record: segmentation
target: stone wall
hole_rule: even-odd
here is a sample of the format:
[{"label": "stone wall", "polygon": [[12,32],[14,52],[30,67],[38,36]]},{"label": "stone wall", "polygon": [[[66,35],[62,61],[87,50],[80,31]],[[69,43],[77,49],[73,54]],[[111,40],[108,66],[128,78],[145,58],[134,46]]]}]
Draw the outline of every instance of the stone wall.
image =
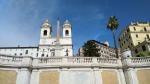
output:
[{"label": "stone wall", "polygon": [[16,80],[17,72],[12,70],[0,70],[0,84],[16,84]]},{"label": "stone wall", "polygon": [[139,83],[140,84],[150,84],[150,69],[142,69],[137,71],[137,76]]},{"label": "stone wall", "polygon": [[40,73],[40,79],[39,77],[40,81],[39,79],[39,84],[59,84],[59,72],[57,71],[44,71]]},{"label": "stone wall", "polygon": [[119,80],[117,79],[119,79],[116,72],[111,70],[103,70],[101,74],[102,74],[102,78],[103,84],[119,84]]}]

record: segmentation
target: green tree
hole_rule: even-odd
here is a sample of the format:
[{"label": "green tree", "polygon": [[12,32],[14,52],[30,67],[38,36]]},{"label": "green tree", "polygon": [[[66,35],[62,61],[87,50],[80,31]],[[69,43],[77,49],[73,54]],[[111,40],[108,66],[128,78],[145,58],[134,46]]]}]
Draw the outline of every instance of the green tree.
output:
[{"label": "green tree", "polygon": [[109,20],[107,24],[107,29],[111,30],[113,34],[114,43],[115,49],[116,57],[119,58],[118,53],[118,51],[116,43],[116,31],[119,25],[118,19],[114,16],[111,16],[109,19]]},{"label": "green tree", "polygon": [[140,52],[135,56],[140,57],[145,57],[147,55],[143,52]]},{"label": "green tree", "polygon": [[137,52],[136,57],[143,57],[150,56],[150,51],[142,51],[138,53]]},{"label": "green tree", "polygon": [[98,44],[96,44],[96,41],[92,40],[87,41],[85,44],[84,42],[83,49],[84,52],[83,53],[85,57],[99,57],[100,56],[99,51],[101,49],[98,48]]}]

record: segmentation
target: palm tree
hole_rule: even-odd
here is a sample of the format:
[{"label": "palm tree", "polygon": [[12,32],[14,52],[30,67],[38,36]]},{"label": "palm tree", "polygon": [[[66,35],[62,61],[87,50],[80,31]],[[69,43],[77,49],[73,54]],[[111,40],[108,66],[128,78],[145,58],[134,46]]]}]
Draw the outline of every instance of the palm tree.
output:
[{"label": "palm tree", "polygon": [[114,42],[115,49],[116,57],[119,58],[118,53],[116,42],[116,31],[119,25],[119,23],[116,17],[115,16],[111,16],[109,19],[108,23],[107,24],[107,29],[111,30],[113,34]]}]

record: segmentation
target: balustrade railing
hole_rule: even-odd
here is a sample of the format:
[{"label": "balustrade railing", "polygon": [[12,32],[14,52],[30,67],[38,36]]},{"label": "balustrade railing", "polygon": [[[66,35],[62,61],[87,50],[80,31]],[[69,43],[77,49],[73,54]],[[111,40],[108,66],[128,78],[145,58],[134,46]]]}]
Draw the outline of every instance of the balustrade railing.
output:
[{"label": "balustrade railing", "polygon": [[4,55],[0,55],[0,66],[14,66],[18,67],[16,66],[25,67],[55,67],[60,66],[58,67],[63,66],[90,66],[107,67],[122,67],[122,64],[128,66],[134,67],[135,66],[150,66],[150,57],[136,58],[135,57],[123,59],[122,61],[122,63],[120,59],[116,59],[112,58],[111,59],[95,57],[57,57],[41,58],[35,58],[23,56],[21,57],[10,56]]},{"label": "balustrade railing", "polygon": [[131,63],[150,63],[150,57],[144,57],[142,58],[131,58]]},{"label": "balustrade railing", "polygon": [[71,58],[66,58],[68,63],[80,64],[87,63],[93,63],[93,59],[90,57],[85,57],[87,58],[83,57],[69,57]]},{"label": "balustrade railing", "polygon": [[0,63],[18,63],[22,62],[23,58],[24,57],[16,57],[3,55],[0,55]]},{"label": "balustrade railing", "polygon": [[71,66],[69,67],[74,66],[101,66],[105,65],[104,66],[106,65],[110,67],[122,66],[121,65],[121,60],[117,59],[107,59],[96,57],[52,57],[50,58],[35,58],[33,61],[33,66],[38,67],[42,67],[57,66]]},{"label": "balustrade railing", "polygon": [[127,66],[135,67],[135,66],[139,67],[146,66],[150,66],[150,57],[131,57],[133,58],[128,58],[124,59],[123,64]]},{"label": "balustrade railing", "polygon": [[15,67],[19,66],[22,67],[20,66],[24,67],[22,66],[27,66],[27,67],[31,65],[32,65],[32,58],[30,57],[24,57],[10,56],[4,55],[0,55],[0,66],[17,66]]},{"label": "balustrade railing", "polygon": [[62,58],[55,58],[51,57],[53,58],[40,58],[38,59],[38,63],[55,63],[62,62]]}]

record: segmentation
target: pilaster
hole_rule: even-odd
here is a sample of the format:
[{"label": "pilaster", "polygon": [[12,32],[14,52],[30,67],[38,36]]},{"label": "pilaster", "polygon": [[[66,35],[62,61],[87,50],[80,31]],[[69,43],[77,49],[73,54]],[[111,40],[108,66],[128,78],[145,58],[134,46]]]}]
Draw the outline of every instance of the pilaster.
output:
[{"label": "pilaster", "polygon": [[30,84],[30,70],[27,68],[20,68],[22,69],[18,69],[17,77],[16,84]]},{"label": "pilaster", "polygon": [[35,69],[33,71],[32,69],[31,77],[30,84],[39,84],[39,70]]},{"label": "pilaster", "polygon": [[94,75],[93,80],[93,84],[102,84],[102,78],[101,73],[102,71],[100,69],[96,68],[94,69],[93,70],[93,77]]},{"label": "pilaster", "polygon": [[122,69],[119,69],[118,72],[119,84],[126,84],[126,82],[124,74]]},{"label": "pilaster", "polygon": [[130,67],[127,71],[128,81],[129,84],[138,84],[138,81],[135,69],[131,68]]}]

